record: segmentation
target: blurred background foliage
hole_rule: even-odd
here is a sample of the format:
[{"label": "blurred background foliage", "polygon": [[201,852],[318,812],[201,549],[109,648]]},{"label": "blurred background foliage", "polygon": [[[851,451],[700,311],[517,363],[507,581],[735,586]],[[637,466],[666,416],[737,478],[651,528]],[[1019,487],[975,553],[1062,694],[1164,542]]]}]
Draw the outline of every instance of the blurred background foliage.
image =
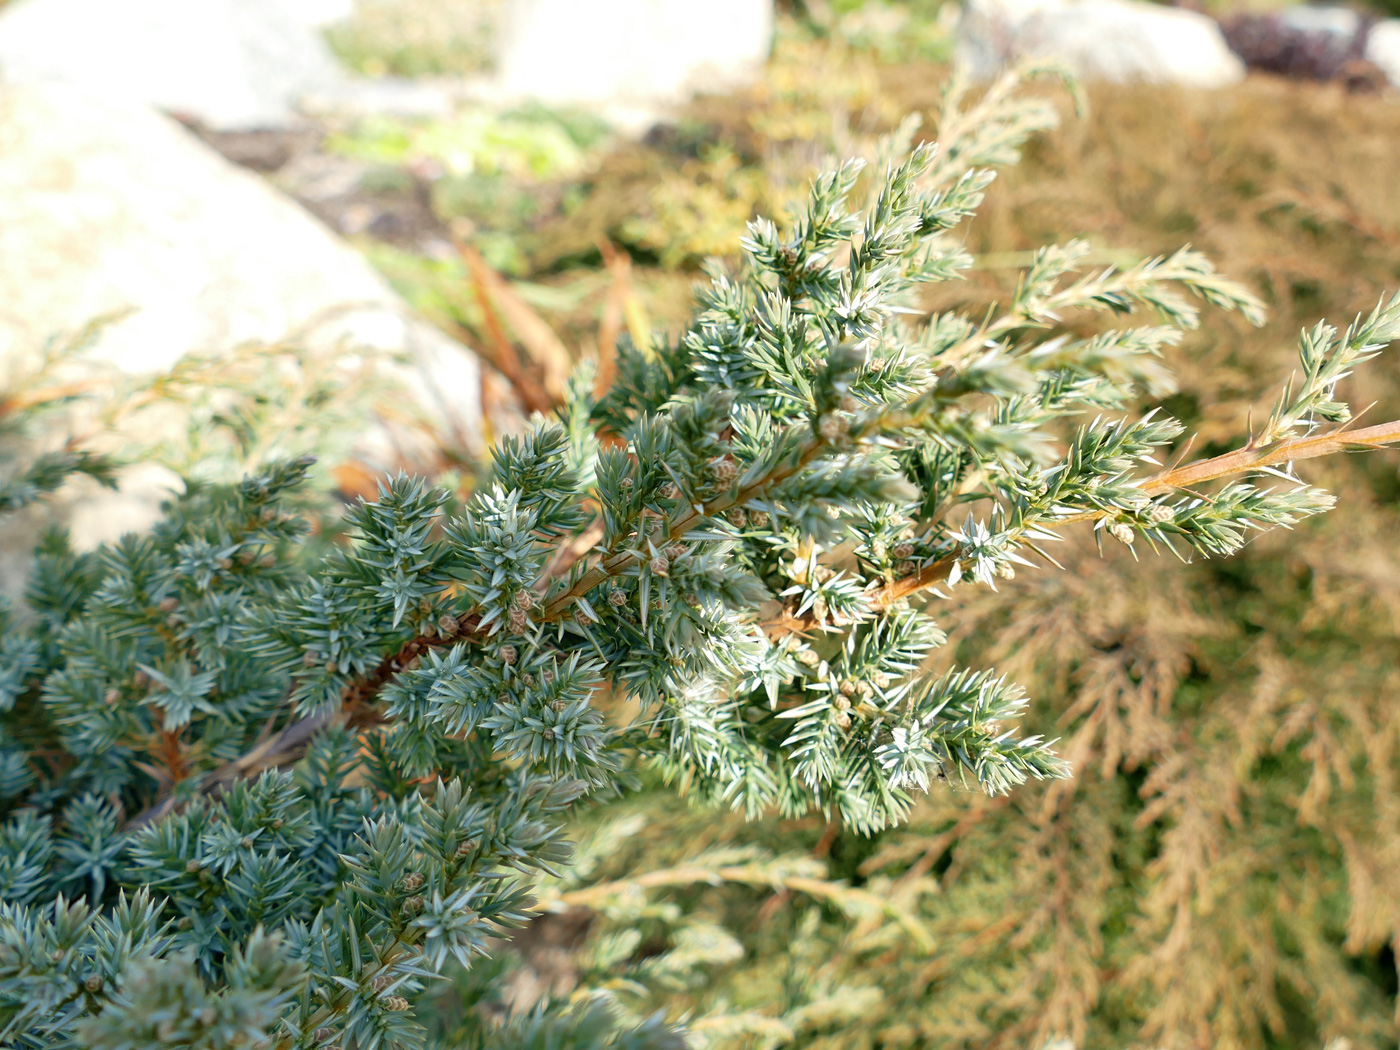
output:
[{"label": "blurred background foliage", "polygon": [[[664,1006],[685,1011],[702,1047],[1035,1047],[1063,1037],[1082,1047],[1394,1047],[1400,910],[1400,544],[1396,458],[1382,454],[1323,464],[1308,472],[1340,494],[1342,510],[1293,533],[1267,535],[1233,560],[1188,566],[1123,549],[1099,553],[1086,532],[1063,546],[1069,573],[1025,574],[1001,590],[934,609],[958,642],[949,659],[1009,663],[1037,698],[1035,728],[1062,739],[1078,778],[989,801],[955,786],[935,791],[907,827],[866,840],[820,820],[756,822],[688,809],[655,783],[595,813],[581,829],[585,861],[546,903],[548,914],[505,953],[506,993],[467,976],[444,992],[444,1024],[525,1005],[544,995],[608,995],[637,1016]],[[543,322],[573,354],[590,354],[624,330],[676,329],[705,256],[733,256],[744,220],[779,213],[824,156],[866,152],[907,113],[921,114],[930,137],[948,57],[948,25],[934,4],[808,3],[785,19],[765,81],[743,94],[700,98],[673,122],[630,141],[566,116],[535,113],[343,131],[330,147],[431,176],[432,209],[448,238],[474,246],[508,281],[515,308]],[[1014,271],[1038,245],[1086,235],[1105,261],[1125,262],[1193,243],[1265,297],[1273,312],[1262,330],[1215,314],[1175,357],[1181,387],[1166,403],[1199,436],[1194,455],[1248,426],[1243,414],[1293,362],[1297,331],[1324,316],[1344,321],[1400,282],[1400,105],[1330,86],[1253,75],[1236,90],[1206,94],[1150,87],[1088,87],[1086,115],[1071,115],[995,185],[967,237],[981,261],[967,282],[940,286],[928,309],[973,311],[1010,293]],[[528,356],[539,334],[503,321],[460,255],[363,240],[372,258],[425,312],[489,350],[504,329]],[[1386,359],[1367,370],[1361,395],[1377,420],[1400,414],[1400,366]]]}]

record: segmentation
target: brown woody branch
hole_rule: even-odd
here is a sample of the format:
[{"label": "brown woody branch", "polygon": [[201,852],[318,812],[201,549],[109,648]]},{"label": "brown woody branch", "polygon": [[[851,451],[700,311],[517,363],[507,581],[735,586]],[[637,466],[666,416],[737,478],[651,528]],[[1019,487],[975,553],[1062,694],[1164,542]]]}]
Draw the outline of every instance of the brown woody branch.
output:
[{"label": "brown woody branch", "polygon": [[[391,678],[424,652],[450,644],[462,635],[476,633],[480,618],[471,617],[460,622],[456,631],[420,634],[406,642],[393,654],[384,658],[370,674],[346,684],[338,707],[298,719],[276,733],[268,733],[249,751],[204,775],[199,786],[200,795],[217,795],[230,783],[254,777],[268,770],[285,768],[300,760],[313,737],[320,731],[333,725],[346,725],[355,728],[379,723],[381,719],[373,707],[375,696]],[[166,815],[175,808],[175,800],[167,795],[129,820],[123,830],[134,830]]]},{"label": "brown woody branch", "polygon": [[[1163,471],[1144,480],[1137,488],[1147,495],[1160,495],[1170,491],[1191,489],[1203,484],[1301,460],[1315,458],[1350,450],[1369,450],[1400,443],[1400,419],[1366,428],[1304,437],[1263,446],[1250,445],[1218,456]],[[871,604],[874,609],[884,609],[917,592],[945,582],[957,557],[950,555],[922,567],[918,572],[894,581],[872,595]],[[1088,511],[1051,522],[1055,526],[1105,517],[1106,511]],[[815,621],[801,620],[797,627],[808,628],[816,626]]]}]

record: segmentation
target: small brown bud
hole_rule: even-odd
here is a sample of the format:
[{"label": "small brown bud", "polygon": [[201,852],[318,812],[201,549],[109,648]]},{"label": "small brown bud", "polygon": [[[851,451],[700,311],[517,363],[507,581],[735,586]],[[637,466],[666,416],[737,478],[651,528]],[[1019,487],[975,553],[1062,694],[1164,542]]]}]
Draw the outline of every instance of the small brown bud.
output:
[{"label": "small brown bud", "polygon": [[501,647],[499,651],[499,655],[503,662],[508,665],[513,665],[516,661],[518,657],[518,651],[514,645],[507,644]]},{"label": "small brown bud", "polygon": [[699,596],[694,592],[687,592],[682,597],[682,599],[687,605],[699,607],[700,602]]},{"label": "small brown bud", "polygon": [[534,687],[537,682],[535,675],[529,672],[525,672],[521,677],[523,684],[528,687]]},{"label": "small brown bud", "polygon": [[335,1036],[335,1030],[329,1027],[320,1027],[314,1031],[312,1038],[314,1043],[325,1043],[331,1041]]},{"label": "small brown bud", "polygon": [[654,611],[661,611],[664,607],[664,603],[660,596],[653,596],[650,601],[649,608]]},{"label": "small brown bud", "polygon": [[275,818],[269,825],[272,830],[277,831],[282,829],[285,825],[285,820],[282,818]]},{"label": "small brown bud", "polygon": [[476,849],[476,844],[474,840],[470,839],[466,839],[459,844],[455,851],[456,858],[464,858]]},{"label": "small brown bud", "polygon": [[660,554],[651,559],[649,566],[650,571],[655,575],[663,577],[668,575],[670,567],[670,562],[664,555]]},{"label": "small brown bud", "polygon": [[432,598],[425,596],[419,600],[418,606],[420,613],[427,614],[432,611],[434,604]]},{"label": "small brown bud", "polygon": [[891,680],[889,675],[882,671],[877,671],[872,675],[872,679],[875,686],[881,688],[887,687]]},{"label": "small brown bud", "polygon": [[416,914],[421,912],[425,906],[425,902],[423,897],[419,895],[414,895],[405,899],[404,904],[404,910],[411,914]]},{"label": "small brown bud", "polygon": [[626,605],[628,600],[626,592],[620,589],[611,589],[608,594],[607,599],[610,605],[619,608]]},{"label": "small brown bud", "polygon": [[380,974],[371,979],[369,986],[372,991],[381,992],[385,990],[394,983],[393,977],[386,974]]},{"label": "small brown bud", "polygon": [[689,548],[686,544],[677,542],[670,545],[663,551],[672,562],[679,560],[689,553]]},{"label": "small brown bud", "polygon": [[179,600],[172,596],[168,596],[159,602],[158,607],[160,611],[168,614],[173,612],[179,608]]},{"label": "small brown bud", "polygon": [[496,696],[496,702],[503,705],[509,702],[511,698],[508,693],[502,692]]},{"label": "small brown bud", "polygon": [[425,880],[425,876],[419,872],[411,872],[404,875],[401,880],[401,884],[405,890],[411,892],[416,890],[422,886]]},{"label": "small brown bud", "polygon": [[552,742],[556,737],[556,732],[554,728],[546,726],[543,731],[542,734],[545,739]]},{"label": "small brown bud", "polygon": [[401,1012],[409,1009],[409,1004],[406,999],[398,996],[389,996],[382,1000],[383,1008],[388,1011]]},{"label": "small brown bud", "polygon": [[833,706],[839,711],[847,711],[852,707],[851,702],[845,695],[839,695],[833,699]]},{"label": "small brown bud", "polygon": [[733,525],[738,528],[744,527],[747,522],[747,512],[741,507],[730,508],[726,515],[727,520]]},{"label": "small brown bud", "polygon": [[434,622],[428,621],[422,625],[421,632],[422,636],[429,639],[437,638],[437,628]]},{"label": "small brown bud", "polygon": [[803,649],[798,652],[797,657],[798,661],[807,666],[814,667],[820,663],[820,657],[816,652],[810,649]]},{"label": "small brown bud", "polygon": [[825,621],[828,615],[828,604],[825,599],[819,596],[814,600],[811,608],[813,617],[818,621]]},{"label": "small brown bud", "polygon": [[1120,542],[1126,545],[1131,545],[1135,540],[1135,533],[1131,526],[1124,522],[1117,522],[1109,526],[1108,530],[1111,536]]},{"label": "small brown bud", "polygon": [[1007,580],[1011,580],[1015,578],[1016,574],[1014,566],[1009,562],[998,562],[995,570],[998,577]]},{"label": "small brown bud", "polygon": [[856,684],[856,691],[858,695],[864,699],[868,699],[872,697],[874,693],[874,688],[869,682],[861,681]]},{"label": "small brown bud", "polygon": [[195,859],[192,859],[186,862],[185,869],[188,874],[196,874],[201,871],[203,866],[199,860]]},{"label": "small brown bud", "polygon": [[620,482],[620,488],[624,491],[630,491],[634,486],[634,480],[630,477],[623,477]]},{"label": "small brown bud", "polygon": [[104,703],[110,706],[116,705],[120,700],[120,691],[113,687],[106,690],[103,697]]},{"label": "small brown bud", "polygon": [[857,689],[856,685],[853,681],[847,680],[842,682],[839,687],[839,691],[843,697],[849,697],[856,694]]},{"label": "small brown bud", "polygon": [[523,633],[528,627],[530,620],[528,614],[519,609],[512,609],[508,615],[507,620],[507,627],[511,633],[518,634]]},{"label": "small brown bud", "polygon": [[262,509],[259,516],[263,522],[268,523],[274,522],[278,516],[277,510],[271,506],[267,506]]},{"label": "small brown bud", "polygon": [[893,554],[896,559],[905,560],[910,559],[914,553],[914,547],[911,543],[903,542],[894,546]]},{"label": "small brown bud", "polygon": [[251,548],[246,547],[239,550],[236,556],[237,562],[241,565],[248,566],[254,563],[258,557],[255,551]]},{"label": "small brown bud", "polygon": [[233,567],[233,561],[229,558],[223,557],[218,559],[217,564],[220,569],[227,571]]},{"label": "small brown bud", "polygon": [[258,559],[258,565],[263,568],[273,568],[277,563],[277,558],[269,552]]},{"label": "small brown bud", "polygon": [[835,718],[837,726],[842,729],[846,729],[850,727],[852,723],[851,715],[846,711],[838,711]]},{"label": "small brown bud", "polygon": [[103,989],[105,984],[104,978],[99,974],[91,974],[84,979],[84,986],[87,991],[92,994],[100,993]]},{"label": "small brown bud", "polygon": [[254,838],[250,836],[246,836],[241,839],[241,846],[246,849],[249,849],[253,847],[255,842]]},{"label": "small brown bud", "polygon": [[304,654],[302,660],[303,666],[310,668],[315,666],[321,662],[322,658],[321,654],[314,650],[307,650]]},{"label": "small brown bud", "polygon": [[755,528],[763,528],[769,526],[769,517],[767,513],[763,511],[749,511],[748,516],[750,525]]},{"label": "small brown bud", "polygon": [[902,560],[896,566],[896,572],[903,576],[912,575],[917,572],[918,566],[916,562],[911,560]]},{"label": "small brown bud", "polygon": [[536,600],[534,592],[527,588],[516,592],[512,599],[511,604],[513,608],[524,610],[532,608],[536,604]]},{"label": "small brown bud", "polygon": [[725,457],[717,457],[709,462],[709,473],[716,483],[720,485],[730,485],[738,475],[738,468],[734,461]]},{"label": "small brown bud", "polygon": [[670,500],[678,500],[681,496],[681,489],[673,482],[667,482],[659,490],[661,497]]},{"label": "small brown bud", "polygon": [[828,443],[837,443],[844,439],[848,433],[849,425],[845,417],[835,413],[829,413],[821,417],[818,424],[818,433],[822,440]]},{"label": "small brown bud", "polygon": [[556,698],[550,702],[549,707],[556,713],[564,711],[568,706],[567,702],[562,698]]},{"label": "small brown bud", "polygon": [[1164,504],[1156,504],[1151,507],[1147,514],[1148,521],[1153,524],[1161,524],[1174,519],[1175,515],[1175,511],[1171,506]]},{"label": "small brown bud", "polygon": [[331,659],[325,665],[325,671],[329,674],[337,674],[339,669],[335,660]]}]

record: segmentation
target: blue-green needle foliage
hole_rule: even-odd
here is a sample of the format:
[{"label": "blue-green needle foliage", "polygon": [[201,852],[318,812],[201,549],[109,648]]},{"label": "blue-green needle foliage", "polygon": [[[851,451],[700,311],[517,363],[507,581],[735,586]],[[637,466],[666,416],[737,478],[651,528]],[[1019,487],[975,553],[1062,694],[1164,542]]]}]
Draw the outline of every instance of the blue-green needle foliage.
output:
[{"label": "blue-green needle foliage", "polygon": [[[866,833],[901,820],[915,796],[951,779],[995,793],[1069,772],[1046,741],[1016,733],[1023,692],[990,669],[931,668],[944,637],[928,602],[951,586],[995,585],[1049,559],[1040,548],[1066,520],[1090,520],[1125,545],[1139,538],[1187,552],[1230,553],[1252,528],[1289,523],[1328,504],[1295,481],[1180,492],[1150,473],[1182,436],[1166,415],[1124,416],[1124,405],[1171,390],[1159,353],[1197,320],[1191,297],[1255,317],[1258,305],[1192,252],[1080,277],[1082,244],[1040,252],[1005,313],[920,318],[919,287],[954,278],[971,262],[952,236],[1034,123],[1017,125],[1013,106],[947,156],[922,145],[873,178],[854,162],[821,177],[789,227],[753,222],[740,266],[714,270],[692,325],[674,342],[622,349],[615,387],[596,403],[582,374],[558,417],[502,442],[476,495],[454,512],[448,494],[402,476],[350,513],[345,543],[307,546],[305,522],[286,509],[309,464],[288,461],[231,487],[191,482],[152,532],[83,554],[55,535],[40,550],[23,617],[0,629],[0,1046],[134,1050],[160,1046],[385,1049],[445,1046],[417,1009],[447,968],[459,974],[529,915],[531,880],[569,862],[559,827],[570,804],[624,789],[636,767],[651,765],[690,797],[755,813],[824,813]],[[1334,389],[1351,366],[1400,334],[1400,297],[1342,334],[1321,327],[1303,339],[1303,373],[1249,447],[1262,454],[1347,417]],[[679,1036],[655,1019],[632,1029],[587,1005],[552,1007],[460,1037],[473,1046],[672,1048]],[[0,489],[15,504],[88,462],[40,462]],[[1143,309],[1150,324],[1074,334],[1056,330],[1071,311],[1128,316]]]}]

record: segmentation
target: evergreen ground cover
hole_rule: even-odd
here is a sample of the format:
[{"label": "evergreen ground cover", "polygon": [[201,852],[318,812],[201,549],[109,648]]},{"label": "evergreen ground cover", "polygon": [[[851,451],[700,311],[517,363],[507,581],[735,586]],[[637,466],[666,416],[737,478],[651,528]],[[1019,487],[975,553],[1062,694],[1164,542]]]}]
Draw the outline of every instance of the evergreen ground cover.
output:
[{"label": "evergreen ground cover", "polygon": [[[649,1013],[689,1011],[689,1038],[719,1044],[1037,1045],[1062,1034],[1089,1045],[1315,1046],[1332,1035],[1380,1046],[1393,1037],[1393,810],[1394,460],[1375,455],[1314,465],[1348,510],[1251,544],[1231,560],[1184,567],[1108,539],[1109,556],[1052,550],[1069,572],[1018,573],[993,593],[963,585],[931,610],[954,644],[934,649],[927,671],[996,665],[1033,689],[1023,729],[1058,736],[1077,776],[989,797],[936,782],[958,766],[950,753],[926,762],[891,732],[880,768],[934,787],[899,826],[876,831],[868,809],[829,794],[828,817],[805,816],[795,795],[786,816],[752,822],[675,802],[675,783],[716,791],[708,773],[661,754],[622,798],[573,805],[574,865],[535,882],[549,915],[507,944],[477,920],[507,913],[512,899],[488,895],[463,927],[439,926],[437,945],[461,945],[478,931],[496,959],[416,986],[433,957],[425,932],[381,971],[354,959],[355,990],[325,992],[303,1041],[409,1037],[414,1016],[441,1045],[674,1040]],[[446,614],[385,575],[373,537],[423,517],[424,497],[403,486],[356,517],[362,545],[322,579],[315,612],[284,615],[338,625],[334,598],[370,592],[434,643],[404,657],[422,661],[390,708],[354,692],[344,730],[326,733],[290,781],[263,781],[150,823],[139,848],[114,846],[113,815],[144,823],[209,785],[234,784],[227,767],[247,756],[223,725],[233,711],[248,734],[285,696],[265,681],[202,683],[200,660],[227,622],[190,623],[189,598],[113,627],[118,598],[95,593],[97,567],[52,546],[37,601],[56,626],[38,660],[93,659],[92,641],[56,622],[73,617],[128,643],[195,652],[183,671],[116,657],[120,696],[64,697],[65,682],[92,680],[89,669],[16,699],[22,727],[40,704],[88,703],[62,725],[101,726],[107,709],[138,719],[148,749],[184,717],[187,739],[118,775],[119,809],[64,801],[81,774],[13,759],[12,900],[39,902],[55,890],[109,900],[120,884],[157,883],[157,900],[103,916],[94,948],[22,952],[10,1020],[28,1024],[45,1010],[98,1009],[109,980],[135,1003],[77,1031],[94,1046],[262,1037],[279,1012],[307,1012],[279,990],[347,965],[354,908],[456,919],[417,884],[494,873],[527,854],[552,862],[552,834],[536,830],[563,798],[544,786],[572,759],[530,719],[567,714],[571,701],[512,726],[497,693],[464,754],[456,736],[383,731],[383,715],[407,726],[444,707],[475,668],[434,662],[489,592],[454,563]],[[1265,141],[1258,116],[1223,101],[1127,94],[1094,98],[1088,122],[1053,133],[991,193],[966,242],[975,249],[1019,253],[1069,229],[1100,233],[1099,251],[1133,249],[1128,264],[1187,237],[1227,259],[1290,329],[1369,308],[1393,276],[1394,189],[1380,171],[1389,110],[1324,94],[1312,134],[1343,134],[1359,163],[1323,166],[1292,140]],[[296,515],[263,514],[296,466],[233,490],[198,489],[157,537],[149,571],[256,604],[312,565],[291,552]],[[1182,373],[1174,393],[1148,356],[1130,380],[1198,434],[1191,458],[1222,452],[1251,427],[1245,406],[1291,369],[1289,332],[1251,328],[1208,309],[1206,326],[1169,357]],[[797,559],[754,573],[793,585],[778,637],[802,637],[821,621],[858,640],[862,628],[839,576],[950,567],[931,549],[873,561],[875,536],[854,564],[837,559],[826,578],[791,576]],[[276,857],[321,855],[361,872],[352,842],[362,814],[404,827],[418,868],[357,873],[339,893],[323,869],[242,913],[251,879],[273,878]],[[354,690],[381,671],[354,654],[392,642],[394,628],[345,644],[337,626],[271,677],[295,673],[307,712],[330,697],[338,675]],[[1016,293],[995,255],[967,281],[936,285],[916,306],[973,317]],[[858,727],[878,678],[821,676],[822,632],[816,634],[817,674],[781,669],[827,683],[824,732]],[[656,396],[654,363],[623,350],[622,380],[597,416],[636,441],[634,406]],[[522,448],[492,477],[537,487],[523,463],[572,459],[581,432],[575,412],[564,444]],[[488,806],[414,783],[417,775],[451,765],[483,787]],[[256,507],[236,551],[194,549],[203,521],[237,520]],[[608,721],[569,727],[640,725],[631,688],[593,699]],[[1279,123],[1305,102],[1267,83],[1249,88]],[[68,1002],[54,990],[94,957],[111,971]],[[486,735],[541,778],[534,788],[484,756]],[[123,983],[122,931],[173,964],[139,963]],[[493,1023],[545,993],[585,1003]],[[584,781],[611,779],[603,749],[582,748]],[[301,928],[292,912],[337,895],[336,911]],[[1065,333],[1080,353],[1104,325],[1072,319]],[[144,568],[117,551],[105,567],[109,585]],[[1373,363],[1366,400],[1389,397],[1391,370]],[[697,368],[728,369],[716,386],[748,383],[734,362],[703,357]],[[182,951],[198,961],[206,988],[176,982]],[[650,616],[641,589],[648,563],[618,607]],[[549,608],[509,602],[497,620],[533,620]],[[749,512],[717,528],[756,533]],[[282,942],[252,936],[257,923],[284,929]],[[460,829],[507,814],[488,835]],[[768,234],[758,229],[748,250],[762,258]],[[736,440],[691,428],[685,440]],[[1249,311],[1250,298],[1205,283]],[[42,815],[60,814],[46,848]],[[834,527],[803,517],[798,534]],[[33,949],[30,926],[8,943]]]},{"label": "evergreen ground cover", "polygon": [[[1035,1046],[1052,1032],[1069,1032],[1083,1045],[1317,1047],[1334,1038],[1383,1047],[1396,1039],[1395,887],[1385,888],[1397,835],[1388,778],[1364,770],[1394,768],[1395,686],[1396,471],[1386,458],[1350,457],[1317,466],[1350,510],[1250,544],[1230,561],[1183,567],[1119,550],[1073,554],[1071,570],[977,597],[957,641],[961,658],[994,653],[1035,684],[1029,725],[1076,741],[1082,772],[1074,781],[984,804],[956,793],[918,807],[907,830],[866,839],[815,819],[748,824],[677,810],[661,790],[618,805],[619,827],[646,820],[593,876],[606,884],[636,871],[686,866],[693,837],[716,848],[798,847],[790,855],[880,894],[897,885],[940,934],[925,955],[873,918],[857,923],[833,903],[736,885],[650,891],[652,929],[720,928],[711,963],[680,999],[713,1020],[712,1039],[849,1046],[917,1043]],[[1088,87],[1088,111],[1033,140],[1024,161],[1005,173],[966,232],[980,265],[927,300],[926,309],[978,309],[1011,293],[1024,254],[1066,229],[1083,232],[1108,261],[1129,261],[1190,241],[1263,296],[1270,314],[1261,329],[1213,312],[1174,360],[1180,389],[1166,400],[1217,451],[1248,422],[1248,405],[1269,377],[1288,371],[1292,335],[1318,319],[1361,311],[1400,276],[1400,187],[1391,176],[1400,115],[1392,101],[1256,75],[1227,94]],[[695,250],[734,251],[733,235],[692,216],[749,211],[764,192],[781,197],[806,158],[783,139],[787,128],[825,135],[834,114],[887,126],[905,111],[933,113],[946,71],[934,65],[878,63],[835,42],[786,39],[766,85],[747,98],[701,100],[671,135],[605,155],[585,188],[589,205],[524,227],[522,243],[545,246],[525,275],[548,289],[589,288],[588,247],[605,234],[632,252],[632,285],[652,319],[677,324]],[[574,345],[596,333],[595,297],[531,300]],[[584,987],[618,980],[619,969],[588,969],[618,928],[598,919],[572,930]],[[1393,368],[1371,369],[1365,396],[1378,420],[1400,410]]]}]

